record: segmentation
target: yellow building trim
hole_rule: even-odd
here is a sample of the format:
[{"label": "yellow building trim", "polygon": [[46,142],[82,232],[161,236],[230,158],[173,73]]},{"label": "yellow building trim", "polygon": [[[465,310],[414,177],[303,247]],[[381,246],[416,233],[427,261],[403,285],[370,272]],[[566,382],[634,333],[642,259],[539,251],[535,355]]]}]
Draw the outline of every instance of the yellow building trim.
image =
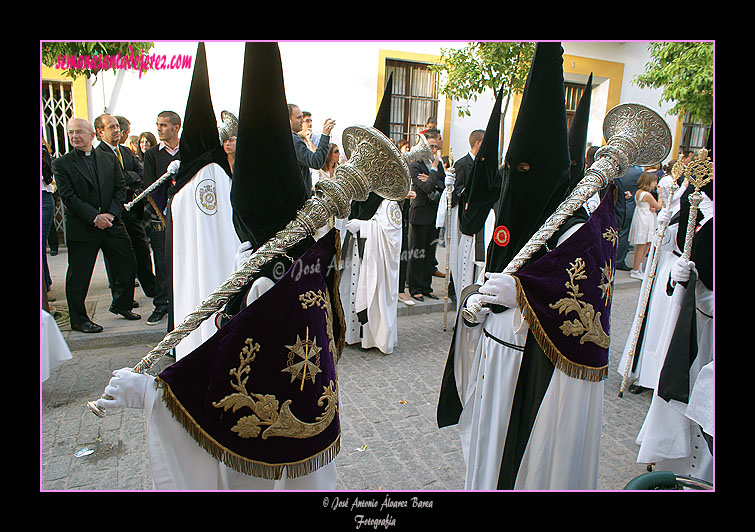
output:
[{"label": "yellow building trim", "polygon": [[[623,63],[563,54],[563,68],[564,74],[576,74],[588,76],[592,73],[594,78],[609,79],[607,99],[605,112],[606,112],[620,103],[624,69]],[[521,103],[522,96],[521,92],[514,95],[512,111],[511,130],[513,130]]]},{"label": "yellow building trim", "polygon": [[[377,83],[377,89],[376,112],[380,105],[385,88],[386,78],[386,60],[391,59],[429,64],[439,64],[442,58],[437,55],[393,50],[379,49]],[[451,116],[453,105],[452,100],[447,97],[441,95],[439,98],[439,104],[444,106],[444,122],[441,129],[447,139],[450,135]],[[442,155],[447,155],[447,143],[444,143]]]},{"label": "yellow building trim", "polygon": [[80,76],[74,80],[69,76],[63,74],[63,70],[49,67],[42,65],[41,72],[41,82],[48,81],[72,81],[72,89],[74,117],[89,120],[88,105],[87,88],[86,77]]}]

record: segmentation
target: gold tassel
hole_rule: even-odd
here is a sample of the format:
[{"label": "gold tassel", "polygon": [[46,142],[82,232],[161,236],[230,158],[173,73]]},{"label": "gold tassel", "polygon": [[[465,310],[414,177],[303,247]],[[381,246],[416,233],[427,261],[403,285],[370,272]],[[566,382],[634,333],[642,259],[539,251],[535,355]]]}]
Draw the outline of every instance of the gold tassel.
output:
[{"label": "gold tassel", "polygon": [[297,462],[281,464],[272,464],[250,460],[224,447],[198,425],[191,415],[186,411],[170,389],[169,385],[157,376],[158,387],[163,387],[162,399],[173,416],[199,445],[214,458],[237,472],[268,480],[279,480],[286,468],[288,478],[297,478],[310,473],[331,462],[340,451],[340,433],[330,446],[316,455]]},{"label": "gold tassel", "polygon": [[522,313],[530,328],[536,341],[556,369],[569,376],[578,379],[593,382],[599,382],[606,379],[608,374],[608,365],[598,368],[583,365],[573,362],[564,356],[551,341],[529,303],[519,280],[516,276],[513,276],[516,282],[517,296],[517,302],[522,311]]}]

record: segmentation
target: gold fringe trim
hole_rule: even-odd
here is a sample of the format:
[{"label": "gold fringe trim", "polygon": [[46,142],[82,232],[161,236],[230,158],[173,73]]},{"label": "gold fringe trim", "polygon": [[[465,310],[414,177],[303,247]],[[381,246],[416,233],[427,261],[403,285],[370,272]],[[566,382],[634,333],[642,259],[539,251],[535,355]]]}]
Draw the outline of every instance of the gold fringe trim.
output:
[{"label": "gold fringe trim", "polygon": [[514,275],[517,292],[517,301],[522,313],[539,345],[548,358],[558,370],[570,377],[591,382],[599,382],[606,379],[608,374],[608,365],[597,368],[576,363],[565,357],[549,338],[529,303],[523,290],[519,279]]},{"label": "gold fringe trim", "polygon": [[336,228],[335,233],[335,268],[331,301],[336,302],[330,306],[335,307],[335,317],[340,325],[339,330],[339,336],[336,340],[336,353],[333,354],[334,358],[334,363],[337,365],[345,345],[345,339],[346,321],[345,316],[341,302],[340,291],[340,267],[342,255],[340,233]]},{"label": "gold fringe trim", "polygon": [[340,433],[330,446],[314,456],[295,462],[289,462],[282,464],[272,464],[248,459],[224,447],[196,423],[192,416],[187,412],[175,396],[166,382],[157,377],[158,386],[163,388],[162,399],[174,417],[197,443],[214,458],[236,471],[248,475],[269,480],[279,480],[282,476],[285,467],[288,478],[297,478],[313,472],[334,460],[340,449]]}]

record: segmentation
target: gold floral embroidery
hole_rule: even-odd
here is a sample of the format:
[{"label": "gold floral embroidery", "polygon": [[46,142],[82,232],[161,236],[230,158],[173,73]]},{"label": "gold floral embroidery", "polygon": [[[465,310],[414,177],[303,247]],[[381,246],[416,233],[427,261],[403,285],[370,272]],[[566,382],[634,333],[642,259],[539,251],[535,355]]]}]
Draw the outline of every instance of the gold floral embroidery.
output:
[{"label": "gold floral embroidery", "polygon": [[[303,439],[317,435],[327,428],[335,417],[337,409],[337,393],[334,382],[330,381],[328,386],[323,386],[323,393],[316,404],[321,407],[327,403],[324,411],[313,424],[304,422],[295,417],[289,408],[293,400],[286,400],[280,408],[278,399],[273,395],[249,393],[245,387],[252,369],[250,366],[260,349],[260,345],[247,338],[245,347],[239,352],[240,363],[238,368],[232,368],[229,372],[236,382],[231,381],[230,386],[237,391],[211,404],[215,407],[235,412],[242,408],[249,408],[254,413],[239,419],[231,430],[243,438],[254,438],[260,436],[263,440],[273,436],[278,436]],[[263,432],[261,427],[267,427]]]},{"label": "gold floral embroidery", "polygon": [[331,354],[334,358],[337,357],[336,345],[333,330],[333,311],[327,293],[320,290],[316,292],[310,290],[305,293],[299,296],[303,310],[313,306],[318,306],[326,311],[326,324],[329,341],[329,349]]},{"label": "gold floral embroidery", "polygon": [[611,243],[617,248],[619,237],[617,230],[613,227],[609,227],[603,234],[603,238]]},{"label": "gold floral embroidery", "polygon": [[579,286],[576,281],[588,279],[584,272],[585,266],[583,259],[577,258],[567,269],[570,280],[565,283],[569,297],[561,299],[555,303],[549,305],[550,308],[557,309],[560,313],[578,312],[578,320],[566,321],[559,328],[565,336],[582,336],[579,343],[591,342],[603,348],[609,348],[609,336],[603,330],[600,322],[601,312],[596,312],[592,304],[579,300],[584,294],[579,292]]},{"label": "gold floral embroidery", "polygon": [[613,286],[615,273],[615,269],[610,261],[601,268],[601,283],[599,287],[602,291],[602,297],[605,301],[605,306],[608,306],[612,296]]}]

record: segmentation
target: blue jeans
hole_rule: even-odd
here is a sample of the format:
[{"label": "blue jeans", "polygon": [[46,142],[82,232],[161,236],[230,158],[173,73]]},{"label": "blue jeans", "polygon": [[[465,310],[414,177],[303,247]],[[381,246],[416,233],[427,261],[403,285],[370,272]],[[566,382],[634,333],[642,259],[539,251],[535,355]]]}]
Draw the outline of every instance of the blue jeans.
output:
[{"label": "blue jeans", "polygon": [[47,255],[47,244],[49,233],[52,227],[55,209],[55,202],[52,193],[46,191],[42,191],[41,196],[42,209],[41,228],[41,249],[44,280],[46,287],[50,286],[52,282],[46,257]]}]

